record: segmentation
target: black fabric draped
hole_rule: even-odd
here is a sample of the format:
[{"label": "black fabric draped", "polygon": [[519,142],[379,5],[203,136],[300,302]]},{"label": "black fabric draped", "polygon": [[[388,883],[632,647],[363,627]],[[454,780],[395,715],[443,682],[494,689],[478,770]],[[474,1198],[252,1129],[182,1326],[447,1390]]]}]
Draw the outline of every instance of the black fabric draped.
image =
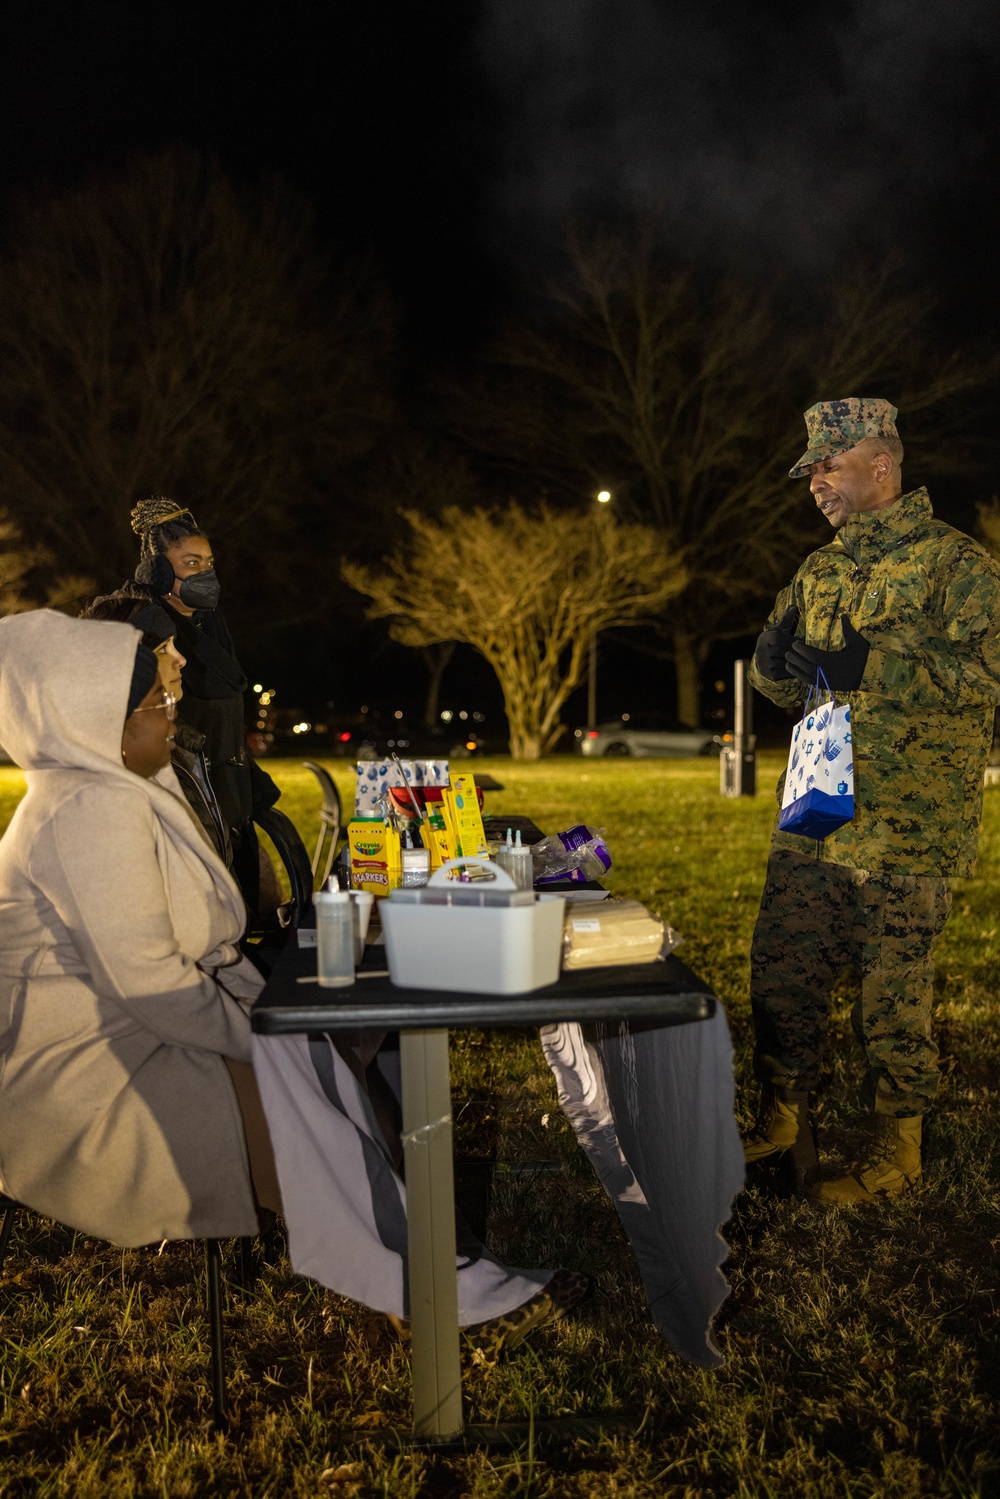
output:
[{"label": "black fabric draped", "polygon": [[187,664],[183,673],[184,691],[206,701],[243,695],[248,683],[238,660],[230,632],[221,611],[198,610],[191,618],[170,610],[176,625],[176,641],[181,653],[187,657]]}]

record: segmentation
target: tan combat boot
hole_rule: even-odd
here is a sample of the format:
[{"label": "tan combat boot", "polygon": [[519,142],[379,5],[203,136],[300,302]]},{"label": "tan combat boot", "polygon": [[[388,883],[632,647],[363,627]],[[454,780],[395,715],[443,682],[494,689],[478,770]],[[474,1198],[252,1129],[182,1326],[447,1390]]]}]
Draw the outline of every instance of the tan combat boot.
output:
[{"label": "tan combat boot", "polygon": [[819,1184],[810,1196],[819,1205],[851,1205],[871,1202],[903,1193],[913,1188],[921,1178],[922,1117],[898,1118],[876,1113],[874,1139],[867,1157],[844,1176]]},{"label": "tan combat boot", "polygon": [[818,1179],[819,1167],[814,1137],[809,1116],[809,1095],[807,1091],[796,1091],[779,1086],[763,1088],[760,1115],[754,1131],[743,1143],[745,1162],[748,1168],[776,1168],[791,1175],[795,1191],[802,1193]]}]

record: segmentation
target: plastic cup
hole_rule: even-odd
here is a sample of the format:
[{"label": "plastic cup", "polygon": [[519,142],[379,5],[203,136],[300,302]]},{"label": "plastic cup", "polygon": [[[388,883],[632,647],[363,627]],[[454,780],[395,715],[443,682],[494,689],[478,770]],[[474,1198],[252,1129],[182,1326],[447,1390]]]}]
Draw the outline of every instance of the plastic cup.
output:
[{"label": "plastic cup", "polygon": [[360,965],[364,954],[367,933],[374,902],[374,894],[370,891],[352,891],[349,892],[351,900],[353,923],[354,957],[356,966]]}]

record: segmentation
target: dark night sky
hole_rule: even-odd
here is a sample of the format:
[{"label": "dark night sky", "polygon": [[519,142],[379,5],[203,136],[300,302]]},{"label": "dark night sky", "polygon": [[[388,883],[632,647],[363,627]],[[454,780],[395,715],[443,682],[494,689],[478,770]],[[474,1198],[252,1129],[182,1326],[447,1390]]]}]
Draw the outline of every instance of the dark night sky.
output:
[{"label": "dark night sky", "polygon": [[618,207],[660,210],[666,240],[681,252],[724,260],[751,254],[795,275],[823,275],[857,247],[899,246],[952,301],[955,321],[996,319],[994,228],[1000,119],[1000,26],[991,0],[858,0],[827,9],[771,2],[751,7],[708,0],[446,0],[319,5],[259,0],[196,6],[172,0],[82,0],[77,4],[14,3],[6,8],[2,55],[0,193],[74,181],[91,168],[115,167],[132,151],[182,141],[212,149],[243,179],[277,170],[316,202],[323,232],[343,248],[373,252],[403,302],[413,347],[432,359],[475,344],[522,275],[536,272],[563,217]]},{"label": "dark night sky", "polygon": [[140,7],[120,0],[84,0],[78,5],[20,4],[7,24],[2,62],[0,192],[7,194],[43,180],[68,184],[93,168],[117,167],[131,151],[154,149],[179,141],[215,151],[232,174],[249,181],[276,170],[316,203],[322,233],[340,249],[373,254],[404,305],[410,344],[434,357],[479,335],[496,293],[480,228],[497,152],[498,114],[475,47],[479,8],[462,0],[435,0],[431,5],[262,3],[191,5],[171,0],[145,0]]},{"label": "dark night sky", "polygon": [[409,379],[464,361],[516,297],[518,287],[546,267],[561,219],[621,209],[656,209],[665,241],[683,255],[711,264],[750,260],[793,278],[825,277],[855,251],[897,247],[945,303],[944,334],[996,337],[1000,320],[995,268],[1000,31],[994,0],[847,0],[836,7],[685,0],[426,0],[422,3],[180,3],[176,0],[78,0],[77,4],[8,3],[0,64],[0,201],[42,183],[71,184],[91,169],[116,168],[129,153],[181,141],[215,151],[233,174],[246,181],[275,170],[315,201],[322,235],[339,248],[372,255],[401,302]]}]

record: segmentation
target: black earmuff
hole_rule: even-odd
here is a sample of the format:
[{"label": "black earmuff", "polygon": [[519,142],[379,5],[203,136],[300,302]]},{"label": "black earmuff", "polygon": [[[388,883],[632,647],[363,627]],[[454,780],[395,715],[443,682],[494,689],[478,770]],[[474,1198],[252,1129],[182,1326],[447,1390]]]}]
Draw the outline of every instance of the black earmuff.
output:
[{"label": "black earmuff", "polygon": [[135,581],[156,597],[162,597],[170,593],[175,580],[175,575],[169,559],[163,553],[154,553],[140,559],[134,574]]}]

